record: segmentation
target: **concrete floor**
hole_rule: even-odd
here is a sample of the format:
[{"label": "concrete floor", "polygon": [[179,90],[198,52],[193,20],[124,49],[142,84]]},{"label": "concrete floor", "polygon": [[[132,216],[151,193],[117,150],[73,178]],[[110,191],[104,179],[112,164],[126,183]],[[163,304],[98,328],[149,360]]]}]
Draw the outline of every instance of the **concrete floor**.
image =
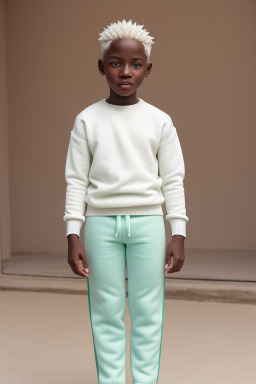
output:
[{"label": "concrete floor", "polygon": [[[1,350],[0,371],[0,384],[98,384],[90,323],[87,295],[77,295],[37,292],[0,291],[1,308],[0,327]],[[256,311],[256,305],[170,300],[165,300],[165,306],[163,336],[159,379],[158,384],[256,384],[256,329],[255,325]],[[127,331],[127,384],[132,384],[129,355],[130,319],[127,301],[125,320]]]},{"label": "concrete floor", "polygon": [[[196,279],[238,281],[243,281],[256,282],[256,251],[229,251],[199,250],[193,250],[185,249],[185,262],[182,269],[179,273],[172,274],[171,278],[184,279]],[[4,274],[11,274],[39,276],[74,277],[79,279],[72,271],[67,262],[67,255],[53,255],[41,254],[37,255],[14,255],[7,261],[3,262],[2,270]],[[166,277],[169,277],[167,273]]]}]

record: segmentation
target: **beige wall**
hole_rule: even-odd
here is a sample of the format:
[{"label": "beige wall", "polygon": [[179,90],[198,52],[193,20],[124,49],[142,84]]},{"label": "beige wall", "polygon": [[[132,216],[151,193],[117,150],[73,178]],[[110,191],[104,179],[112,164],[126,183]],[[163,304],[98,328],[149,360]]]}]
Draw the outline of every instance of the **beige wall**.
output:
[{"label": "beige wall", "polygon": [[[152,54],[153,69],[150,76],[138,91],[138,96],[155,105],[170,114],[177,129],[181,141],[186,168],[185,188],[188,217],[186,248],[252,250],[256,249],[255,224],[255,129],[255,20],[256,2],[247,0],[144,1],[125,3],[111,0],[98,2],[51,0],[7,0],[6,4],[6,50],[7,54],[10,190],[12,252],[48,252],[54,254],[67,253],[64,216],[65,188],[64,169],[70,132],[76,115],[90,104],[108,96],[109,90],[104,77],[99,74],[96,63],[100,55],[98,37],[104,26],[114,21],[131,18],[146,27],[155,38]],[[4,172],[4,181],[8,183],[8,174]]]},{"label": "beige wall", "polygon": [[4,0],[0,0],[0,265],[2,260],[8,259],[10,256],[10,217],[9,194],[9,169],[8,146],[8,130],[7,107],[6,65],[5,36]]}]

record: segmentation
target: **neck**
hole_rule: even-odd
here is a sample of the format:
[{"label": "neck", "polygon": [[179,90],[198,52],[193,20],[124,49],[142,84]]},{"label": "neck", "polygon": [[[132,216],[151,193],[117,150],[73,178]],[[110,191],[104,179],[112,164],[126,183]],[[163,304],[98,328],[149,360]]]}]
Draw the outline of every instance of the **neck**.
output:
[{"label": "neck", "polygon": [[134,92],[133,94],[126,96],[121,96],[113,92],[111,88],[110,90],[110,94],[108,98],[105,100],[110,104],[120,105],[122,106],[136,104],[139,102],[139,98],[138,100],[136,93],[138,92]]}]

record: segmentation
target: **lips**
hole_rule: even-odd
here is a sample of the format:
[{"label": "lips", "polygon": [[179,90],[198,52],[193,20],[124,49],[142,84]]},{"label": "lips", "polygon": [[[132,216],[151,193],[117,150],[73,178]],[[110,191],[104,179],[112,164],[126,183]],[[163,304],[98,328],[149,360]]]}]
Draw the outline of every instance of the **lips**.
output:
[{"label": "lips", "polygon": [[124,82],[117,84],[121,87],[120,88],[124,90],[129,89],[132,87],[132,83],[128,82]]}]

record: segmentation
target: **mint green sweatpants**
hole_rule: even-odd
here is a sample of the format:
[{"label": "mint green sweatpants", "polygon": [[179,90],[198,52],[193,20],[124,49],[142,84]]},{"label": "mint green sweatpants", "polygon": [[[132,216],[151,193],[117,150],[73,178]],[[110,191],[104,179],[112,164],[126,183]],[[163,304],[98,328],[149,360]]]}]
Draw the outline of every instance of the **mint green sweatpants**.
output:
[{"label": "mint green sweatpants", "polygon": [[126,328],[124,322],[124,317],[126,306],[125,266],[127,265],[128,285],[128,302],[131,321],[130,350],[130,365],[134,384],[156,384],[158,380],[160,364],[164,310],[165,292],[165,228],[163,215],[116,215],[112,216],[87,216],[84,228],[84,243],[89,272],[87,280],[88,290],[88,301],[98,380],[99,384],[126,384]]}]

